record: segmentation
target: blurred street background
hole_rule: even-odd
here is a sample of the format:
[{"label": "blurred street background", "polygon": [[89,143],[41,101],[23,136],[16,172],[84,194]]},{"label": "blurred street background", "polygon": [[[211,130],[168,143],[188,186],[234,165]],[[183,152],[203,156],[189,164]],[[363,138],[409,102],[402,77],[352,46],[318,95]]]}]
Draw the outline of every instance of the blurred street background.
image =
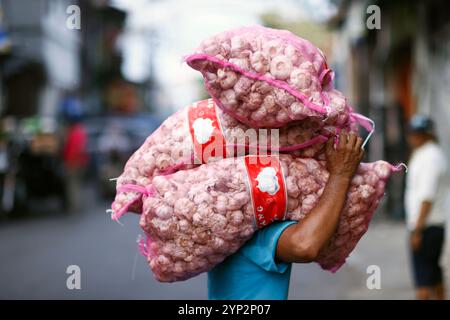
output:
[{"label": "blurred street background", "polygon": [[[376,121],[377,129],[367,148],[367,162],[383,159],[392,163],[407,162],[409,155],[406,139],[406,124],[414,113],[429,115],[435,121],[439,141],[450,163],[450,2],[443,0],[416,1],[396,0],[359,1],[355,0],[133,0],[0,0],[0,299],[111,299],[203,299],[207,298],[205,274],[181,283],[163,284],[155,281],[144,258],[138,254],[136,240],[141,231],[138,224],[138,216],[131,214],[122,218],[123,226],[111,221],[105,210],[109,208],[115,192],[115,183],[108,179],[119,176],[127,159],[161,123],[170,114],[206,96],[200,75],[181,62],[182,56],[189,53],[205,38],[226,29],[256,24],[289,30],[309,40],[322,49],[335,73],[335,86],[347,96],[354,109]],[[368,232],[358,245],[345,266],[335,274],[322,271],[316,264],[294,265],[289,299],[414,299],[407,247],[404,205],[405,173],[398,173],[391,178],[383,201]],[[81,289],[69,290],[66,284],[69,265],[78,265],[81,271]],[[381,288],[370,290],[366,283],[369,275],[367,267],[377,265],[381,273]],[[376,5],[380,10],[380,28],[370,29],[367,23],[369,5]],[[448,285],[450,281],[450,245],[443,259]]]}]

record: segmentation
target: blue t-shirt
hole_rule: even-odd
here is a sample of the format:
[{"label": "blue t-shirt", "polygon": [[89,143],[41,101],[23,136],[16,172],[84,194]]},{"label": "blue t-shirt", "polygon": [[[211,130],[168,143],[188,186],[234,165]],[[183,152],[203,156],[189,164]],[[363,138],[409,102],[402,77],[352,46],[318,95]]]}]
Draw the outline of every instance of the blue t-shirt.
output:
[{"label": "blue t-shirt", "polygon": [[208,274],[208,298],[216,300],[246,300],[257,299],[276,300],[287,299],[291,272],[291,263],[280,262],[276,261],[276,250],[278,240],[284,230],[290,225],[297,222],[292,221],[276,222],[256,232],[252,238],[241,248],[234,254],[212,269]]}]

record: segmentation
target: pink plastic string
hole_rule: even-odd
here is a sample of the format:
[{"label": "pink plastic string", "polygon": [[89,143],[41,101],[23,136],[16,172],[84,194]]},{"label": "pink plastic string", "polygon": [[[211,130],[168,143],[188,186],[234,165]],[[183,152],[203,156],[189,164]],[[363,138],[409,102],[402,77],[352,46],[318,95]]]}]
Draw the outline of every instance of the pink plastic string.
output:
[{"label": "pink plastic string", "polygon": [[119,186],[117,190],[120,192],[130,192],[130,191],[139,193],[146,196],[152,196],[155,194],[155,190],[153,186],[151,185],[149,188],[138,185],[129,184],[125,184],[120,186]]},{"label": "pink plastic string", "polygon": [[404,169],[406,174],[408,172],[408,168],[406,164],[402,163],[398,163],[400,164],[394,165],[390,164],[391,170],[394,172],[398,172],[403,170]]},{"label": "pink plastic string", "polygon": [[[139,194],[136,196],[118,211],[111,214],[111,218],[116,221],[118,221],[128,210],[131,206],[135,203],[144,195],[149,197],[154,195],[156,191],[155,190],[153,186],[151,186],[148,188],[142,186],[130,184],[124,184],[126,185],[122,185],[117,188],[117,192],[135,192]],[[113,205],[114,207],[114,202]]]},{"label": "pink plastic string", "polygon": [[350,112],[350,117],[352,118],[359,124],[366,129],[369,133],[362,145],[363,149],[375,131],[375,122],[371,119],[362,115],[361,114],[352,112],[351,114]]},{"label": "pink plastic string", "polygon": [[158,174],[163,175],[168,175],[180,170],[184,168],[184,165],[185,167],[187,163],[193,163],[194,159],[194,155],[192,153],[191,156],[187,157],[186,158],[175,165],[169,167],[165,170],[162,171]]},{"label": "pink plastic string", "polygon": [[[111,217],[113,220],[118,222],[121,217],[127,212],[128,212],[128,209],[139,200],[142,196],[143,195],[139,194],[131,200],[119,210],[116,212],[113,211],[111,215]],[[114,206],[115,200],[112,205],[113,208]]]},{"label": "pink plastic string", "polygon": [[355,121],[365,128],[366,130],[370,132],[371,131],[374,129],[374,124],[373,120],[358,113],[353,112],[349,114],[351,115],[350,116],[355,119]]}]

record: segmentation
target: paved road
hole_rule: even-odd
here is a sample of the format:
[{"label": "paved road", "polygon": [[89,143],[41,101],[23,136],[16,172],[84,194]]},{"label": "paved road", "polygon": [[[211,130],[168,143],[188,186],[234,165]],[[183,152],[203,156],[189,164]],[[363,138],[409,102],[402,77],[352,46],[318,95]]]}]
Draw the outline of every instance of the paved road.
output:
[{"label": "paved road", "polygon": [[[18,298],[41,299],[52,298],[75,299],[179,299],[188,297],[196,299],[206,299],[205,284],[205,277],[199,277],[190,281],[176,284],[161,284],[154,280],[144,258],[137,253],[136,240],[140,232],[137,215],[124,216],[122,220],[123,226],[111,221],[105,211],[107,204],[97,204],[88,198],[86,202],[89,209],[68,217],[63,215],[52,215],[9,223],[0,227],[0,298]],[[66,268],[70,265],[78,265],[81,270],[81,290],[68,290],[66,286]],[[134,277],[133,279],[133,268],[135,264]]]},{"label": "paved road", "polygon": [[[45,299],[49,298],[72,299],[206,299],[206,277],[203,275],[184,282],[172,284],[161,284],[154,280],[144,258],[136,253],[136,238],[140,233],[137,216],[129,215],[122,219],[124,226],[111,222],[104,210],[108,203],[96,203],[93,193],[87,192],[84,203],[86,209],[75,215],[49,214],[0,224],[0,298],[10,298]],[[334,275],[323,271],[315,264],[294,266],[289,299],[312,299],[316,298],[331,299],[407,299],[412,298],[406,252],[406,235],[402,224],[381,220],[374,223],[345,266]],[[81,290],[68,290],[66,286],[66,268],[70,265],[78,265],[81,269]],[[369,290],[366,285],[366,267],[373,264],[379,266],[381,271],[381,290]]]}]

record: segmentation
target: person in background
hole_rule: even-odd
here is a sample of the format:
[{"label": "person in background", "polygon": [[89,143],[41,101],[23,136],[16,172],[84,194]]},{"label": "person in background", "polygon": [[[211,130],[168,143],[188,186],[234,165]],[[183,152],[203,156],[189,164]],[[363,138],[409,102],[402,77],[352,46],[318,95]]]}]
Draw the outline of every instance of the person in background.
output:
[{"label": "person in background", "polygon": [[65,167],[66,183],[67,201],[66,206],[68,211],[74,211],[78,206],[79,202],[80,186],[84,171],[88,161],[87,148],[87,133],[82,121],[82,116],[81,105],[74,103],[64,114],[65,117],[68,124],[65,141],[63,149],[63,158]]},{"label": "person in background", "polygon": [[439,146],[434,131],[434,126],[432,120],[422,115],[415,115],[410,122],[408,140],[412,153],[409,163],[406,184],[405,205],[407,217],[407,225],[410,232],[410,247],[413,273],[417,299],[445,299],[445,293],[442,268],[439,263],[444,241],[445,208],[444,203],[446,194],[445,179],[447,164],[443,151]]}]

